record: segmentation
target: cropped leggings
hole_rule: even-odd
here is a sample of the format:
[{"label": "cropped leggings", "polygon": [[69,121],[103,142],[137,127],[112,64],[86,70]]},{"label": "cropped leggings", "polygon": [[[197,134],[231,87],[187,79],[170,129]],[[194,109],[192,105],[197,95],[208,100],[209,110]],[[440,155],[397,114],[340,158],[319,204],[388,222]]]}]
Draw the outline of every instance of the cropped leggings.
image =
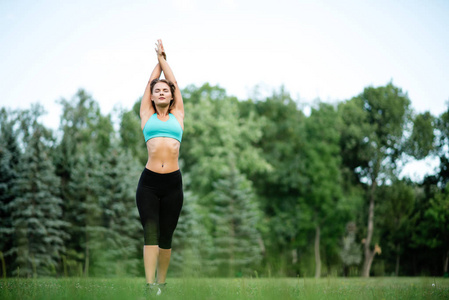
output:
[{"label": "cropped leggings", "polygon": [[136,202],[144,232],[144,245],[158,245],[163,249],[171,249],[172,237],[177,224],[183,203],[183,197],[182,178],[180,170],[171,173],[163,174],[157,173],[145,168],[141,175],[138,185],[136,195]]}]

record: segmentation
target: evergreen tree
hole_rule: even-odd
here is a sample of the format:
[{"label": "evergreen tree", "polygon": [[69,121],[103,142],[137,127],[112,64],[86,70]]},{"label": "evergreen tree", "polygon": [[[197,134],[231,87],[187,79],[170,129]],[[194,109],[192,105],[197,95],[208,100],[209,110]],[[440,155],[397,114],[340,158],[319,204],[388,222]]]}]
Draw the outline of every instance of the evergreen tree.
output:
[{"label": "evergreen tree", "polygon": [[[20,161],[21,153],[17,142],[16,131],[14,128],[16,122],[12,119],[13,113],[3,108],[0,111],[0,234],[2,237],[0,240],[0,251],[4,251],[13,247],[13,243],[12,234],[14,229],[12,225],[11,213],[8,208],[10,203],[11,203],[17,195],[14,193],[18,191],[13,188],[18,177],[18,166]],[[13,261],[15,261],[15,256],[5,256],[5,266],[11,266]],[[1,273],[5,275],[7,270],[1,269]],[[7,274],[11,274],[10,269]]]},{"label": "evergreen tree", "polygon": [[[194,276],[204,276],[212,273],[213,269],[210,259],[213,248],[212,239],[205,226],[205,213],[201,211],[202,207],[198,203],[198,197],[190,191],[184,190],[184,201],[183,206],[176,230],[173,237],[172,250],[173,248],[172,256],[170,264],[171,272],[191,277]],[[183,174],[183,183],[190,181],[188,174]]]},{"label": "evergreen tree", "polygon": [[67,261],[70,273],[76,272],[78,276],[82,275],[87,276],[91,275],[90,270],[96,260],[104,254],[101,252],[103,240],[101,238],[104,233],[104,228],[102,225],[102,212],[99,203],[99,195],[103,191],[101,186],[100,179],[103,175],[101,167],[101,156],[93,150],[95,148],[87,146],[84,153],[80,155],[77,162],[73,167],[68,192],[72,197],[70,203],[67,203],[65,208],[70,212],[67,219],[70,223],[68,232],[72,238],[68,244],[71,250],[67,254]]},{"label": "evergreen tree", "polygon": [[59,196],[59,180],[55,173],[55,169],[49,157],[50,148],[47,146],[51,137],[51,133],[36,121],[42,111],[39,106],[34,106],[28,116],[35,116],[26,121],[30,126],[24,136],[27,137],[25,152],[21,158],[19,165],[19,177],[16,181],[16,197],[8,204],[7,208],[11,214],[12,225],[14,229],[14,246],[8,250],[7,254],[16,256],[15,264],[17,268],[13,273],[19,276],[55,275],[60,261],[61,255],[65,250],[64,240],[67,236],[65,230],[67,223],[61,220],[62,212],[62,200]]},{"label": "evergreen tree", "polygon": [[130,274],[136,275],[137,267],[141,262],[140,258],[142,241],[141,234],[141,227],[138,214],[135,203],[135,192],[138,180],[141,170],[139,163],[131,157],[130,153],[125,153],[119,146],[113,145],[109,150],[103,160],[102,168],[104,171],[100,179],[101,189],[98,200],[102,216],[102,225],[105,229],[104,234],[102,237],[104,253],[97,264],[105,274],[115,274],[119,275]]},{"label": "evergreen tree", "polygon": [[258,229],[260,222],[260,210],[257,206],[251,184],[234,166],[231,158],[230,170],[223,174],[223,178],[214,183],[214,188],[212,201],[211,218],[213,225],[213,257],[214,263],[222,275],[233,276],[244,273],[248,274],[257,267],[261,260],[261,249],[260,245],[261,237]]}]

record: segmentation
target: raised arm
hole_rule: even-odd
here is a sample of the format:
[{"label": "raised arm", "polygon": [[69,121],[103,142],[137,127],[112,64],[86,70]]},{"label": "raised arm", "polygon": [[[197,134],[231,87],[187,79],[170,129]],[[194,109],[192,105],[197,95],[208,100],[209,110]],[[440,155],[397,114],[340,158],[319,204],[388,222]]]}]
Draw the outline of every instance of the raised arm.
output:
[{"label": "raised arm", "polygon": [[173,110],[175,110],[179,114],[182,119],[184,118],[184,109],[182,96],[178,85],[172,70],[171,69],[166,60],[165,51],[161,40],[159,38],[157,45],[157,49],[156,49],[158,56],[159,65],[160,65],[165,78],[166,79],[172,82],[175,86],[176,87],[174,97],[175,103],[174,101],[174,106]]},{"label": "raised arm", "polygon": [[143,128],[146,122],[151,115],[155,113],[154,107],[153,106],[151,102],[151,95],[150,84],[152,80],[157,79],[160,77],[162,70],[159,63],[158,63],[155,67],[152,73],[148,82],[143,96],[141,102],[140,110],[141,126],[143,130]]}]

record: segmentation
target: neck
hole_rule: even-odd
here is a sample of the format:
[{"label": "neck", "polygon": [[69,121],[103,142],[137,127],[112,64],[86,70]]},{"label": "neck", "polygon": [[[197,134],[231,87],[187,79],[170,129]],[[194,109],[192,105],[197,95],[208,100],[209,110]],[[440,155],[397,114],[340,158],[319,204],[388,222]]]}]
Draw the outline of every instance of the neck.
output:
[{"label": "neck", "polygon": [[167,107],[162,107],[164,108],[158,107],[156,109],[156,113],[161,116],[165,116],[169,114],[169,108]]}]

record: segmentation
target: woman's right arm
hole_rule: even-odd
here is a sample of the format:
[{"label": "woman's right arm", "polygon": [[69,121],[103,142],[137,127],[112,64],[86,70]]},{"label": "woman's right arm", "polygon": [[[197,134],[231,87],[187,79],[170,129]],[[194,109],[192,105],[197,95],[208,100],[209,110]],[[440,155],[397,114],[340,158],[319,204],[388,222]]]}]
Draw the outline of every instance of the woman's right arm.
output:
[{"label": "woman's right arm", "polygon": [[150,84],[152,80],[157,79],[160,77],[162,70],[159,63],[155,66],[155,67],[152,73],[148,82],[143,96],[141,102],[140,110],[141,126],[143,130],[143,128],[146,122],[151,115],[155,113],[154,108],[151,102],[151,95]]}]

